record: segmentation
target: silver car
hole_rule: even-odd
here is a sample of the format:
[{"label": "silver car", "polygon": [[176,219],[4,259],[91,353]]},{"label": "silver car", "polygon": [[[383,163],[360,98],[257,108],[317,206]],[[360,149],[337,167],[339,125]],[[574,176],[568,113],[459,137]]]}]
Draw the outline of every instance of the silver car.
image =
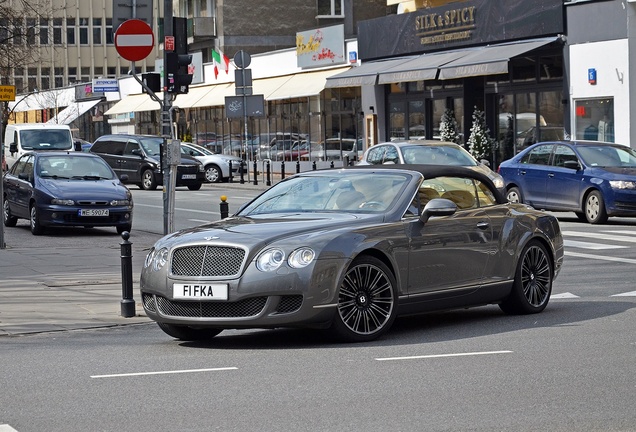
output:
[{"label": "silver car", "polygon": [[[206,182],[213,183],[227,181],[232,176],[239,173],[239,168],[242,161],[240,157],[222,154],[216,154],[204,147],[191,143],[181,142],[181,153],[192,156],[198,160],[203,164],[205,171],[205,176]],[[231,164],[231,173],[230,171]]]},{"label": "silver car", "polygon": [[328,329],[344,341],[371,341],[387,332],[398,315],[497,303],[508,314],[540,313],[548,303],[553,283],[563,262],[563,239],[556,217],[521,204],[508,203],[486,175],[465,167],[412,165],[408,167],[380,166],[311,171],[289,177],[262,193],[230,218],[170,234],[157,241],[147,256],[139,281],[144,311],[168,335],[183,340],[209,339],[225,329],[311,327]]},{"label": "silver car", "polygon": [[454,143],[435,140],[408,140],[403,141],[388,142],[376,144],[365,151],[358,165],[401,164],[422,164],[467,166],[484,173],[489,176],[499,190],[503,192],[504,184],[503,178],[487,166],[486,163],[477,161],[471,154],[459,145]]}]

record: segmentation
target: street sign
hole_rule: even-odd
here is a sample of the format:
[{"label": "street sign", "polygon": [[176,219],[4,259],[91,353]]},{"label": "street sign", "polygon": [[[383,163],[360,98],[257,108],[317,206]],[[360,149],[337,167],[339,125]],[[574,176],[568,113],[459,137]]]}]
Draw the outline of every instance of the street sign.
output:
[{"label": "street sign", "polygon": [[115,92],[119,91],[118,80],[116,79],[93,79],[92,84],[92,92],[94,93]]},{"label": "street sign", "polygon": [[127,20],[132,19],[140,19],[152,26],[153,22],[153,0],[113,0],[112,17],[113,17],[112,21],[113,29],[117,29],[117,27]]},{"label": "street sign", "polygon": [[166,51],[170,52],[175,50],[175,37],[173,36],[167,36],[167,34],[164,38],[164,51]]},{"label": "street sign", "polygon": [[0,85],[0,101],[15,101],[15,86],[11,85]]},{"label": "street sign", "polygon": [[139,61],[144,59],[151,53],[154,48],[154,35],[150,26],[144,21],[136,19],[132,19],[126,21],[120,25],[115,34],[115,47],[120,56],[129,61]]}]

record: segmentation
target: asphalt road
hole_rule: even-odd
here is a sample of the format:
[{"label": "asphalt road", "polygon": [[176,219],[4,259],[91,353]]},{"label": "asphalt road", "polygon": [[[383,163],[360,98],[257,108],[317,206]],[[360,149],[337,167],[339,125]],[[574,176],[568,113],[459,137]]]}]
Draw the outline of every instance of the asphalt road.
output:
[{"label": "asphalt road", "polygon": [[[506,316],[495,306],[398,319],[385,338],[366,344],[337,344],[319,331],[287,330],[225,331],[207,343],[184,343],[171,339],[152,323],[97,330],[85,330],[0,339],[0,431],[146,431],[169,430],[192,431],[579,431],[636,431],[636,379],[633,372],[636,355],[636,288],[633,281],[636,241],[636,219],[611,219],[607,225],[595,226],[578,222],[573,215],[560,214],[566,249],[565,264],[555,284],[551,301],[544,313],[528,316]],[[23,225],[10,229],[6,241],[52,249],[80,244],[114,248],[121,240],[113,229],[63,230],[36,238]],[[178,194],[175,213],[183,224],[194,223],[193,219],[215,220],[203,207],[222,191],[236,207],[247,191],[207,190]],[[153,213],[161,193],[134,192],[137,207],[132,238],[135,245],[151,244],[161,233],[143,209]]]}]

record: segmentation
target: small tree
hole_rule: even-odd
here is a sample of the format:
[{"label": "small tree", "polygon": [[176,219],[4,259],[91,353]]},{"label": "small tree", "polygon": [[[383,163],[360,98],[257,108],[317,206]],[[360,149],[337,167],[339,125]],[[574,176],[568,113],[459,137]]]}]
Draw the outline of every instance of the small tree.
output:
[{"label": "small tree", "polygon": [[473,120],[469,138],[467,144],[469,152],[478,160],[484,159],[488,160],[491,158],[493,147],[493,140],[490,136],[490,132],[486,125],[484,111],[479,110],[475,107],[472,117]]},{"label": "small tree", "polygon": [[459,144],[460,140],[460,135],[458,131],[459,126],[455,118],[454,111],[451,109],[446,109],[444,113],[441,118],[440,129],[440,136],[442,141],[453,142]]}]

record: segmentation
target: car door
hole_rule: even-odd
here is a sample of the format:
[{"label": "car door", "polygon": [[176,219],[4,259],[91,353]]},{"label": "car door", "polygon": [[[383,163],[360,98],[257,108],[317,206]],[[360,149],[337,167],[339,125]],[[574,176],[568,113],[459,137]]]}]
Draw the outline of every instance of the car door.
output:
[{"label": "car door", "polygon": [[[4,186],[11,213],[16,216],[25,218],[29,216],[29,202],[33,187],[32,183],[33,169],[33,155],[26,155],[18,159],[4,178]],[[29,181],[29,172],[31,176]]]},{"label": "car door", "polygon": [[[563,209],[580,210],[581,207],[580,200],[581,189],[583,185],[582,179],[581,166],[575,152],[569,145],[557,144],[554,150],[551,165],[551,170],[547,173],[545,206],[549,209]],[[578,168],[572,167],[571,162],[579,163]]]},{"label": "car door", "polygon": [[[493,246],[493,231],[487,212],[479,206],[475,182],[471,179],[452,177],[425,180],[419,190],[424,194],[426,189],[435,189],[440,197],[450,199],[458,205],[458,211],[450,216],[430,218],[424,225],[419,219],[408,220],[406,229],[410,242],[409,250],[408,289],[409,295],[415,295],[454,289],[472,287],[476,290],[481,284]],[[430,194],[426,193],[422,199],[423,203],[428,199]]]},{"label": "car door", "polygon": [[518,182],[524,202],[541,209],[546,203],[547,182],[549,174],[553,171],[550,165],[550,159],[554,146],[553,144],[545,144],[537,146],[528,152],[520,161],[517,178]]},{"label": "car door", "polygon": [[377,165],[382,164],[383,159],[385,151],[388,146],[382,145],[377,145],[368,150],[366,158],[366,163],[373,165]]},{"label": "car door", "polygon": [[111,167],[114,170],[118,177],[120,177],[122,173],[121,171],[120,160],[124,150],[126,141],[126,138],[122,137],[106,137],[99,140],[97,140],[93,145],[90,150],[91,153],[99,154]]},{"label": "car door", "polygon": [[139,143],[139,142],[133,139],[128,139],[125,144],[124,150],[122,155],[120,158],[120,163],[119,165],[121,174],[126,174],[129,178],[129,182],[134,183],[141,183],[141,168],[144,162],[143,152]]}]

